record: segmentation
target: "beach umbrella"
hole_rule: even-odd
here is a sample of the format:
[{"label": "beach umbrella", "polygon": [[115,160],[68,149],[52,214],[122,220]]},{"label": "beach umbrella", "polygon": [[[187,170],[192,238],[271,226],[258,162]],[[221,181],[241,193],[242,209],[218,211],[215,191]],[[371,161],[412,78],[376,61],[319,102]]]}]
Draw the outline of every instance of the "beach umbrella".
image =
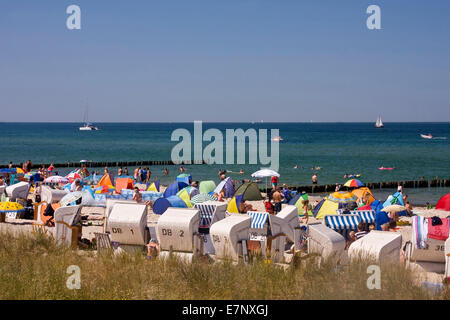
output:
[{"label": "beach umbrella", "polygon": [[50,176],[44,180],[44,182],[51,183],[55,183],[64,184],[69,183],[69,179],[66,178],[61,176]]},{"label": "beach umbrella", "polygon": [[15,173],[16,171],[12,169],[6,168],[2,168],[4,169],[0,169],[0,173]]},{"label": "beach umbrella", "polygon": [[395,205],[390,205],[383,208],[381,211],[388,212],[401,212],[407,210],[404,206],[400,205],[399,205],[393,204]]},{"label": "beach umbrella", "polygon": [[23,169],[19,168],[15,168],[16,173],[19,174],[24,174],[25,173]]},{"label": "beach umbrella", "polygon": [[76,171],[70,173],[64,178],[67,178],[70,183],[71,181],[71,183],[77,179],[83,180],[82,179],[82,178],[80,174]]},{"label": "beach umbrella", "polygon": [[60,201],[61,206],[66,206],[73,202],[78,200],[79,199],[83,196],[83,192],[79,191],[75,191],[77,192],[71,192],[64,196]]},{"label": "beach umbrella", "polygon": [[347,181],[344,185],[344,186],[349,187],[353,187],[357,188],[359,187],[363,187],[364,185],[360,180],[356,179],[351,179]]},{"label": "beach umbrella", "polygon": [[23,206],[20,204],[16,202],[1,202],[0,205],[0,212],[4,213],[11,212],[19,212],[25,210]]},{"label": "beach umbrella", "polygon": [[280,177],[280,174],[277,172],[273,170],[266,168],[264,168],[260,170],[253,173],[251,176],[255,178],[265,178],[265,179],[266,191],[267,189],[267,178],[273,176]]},{"label": "beach umbrella", "polygon": [[206,193],[202,193],[197,195],[196,194],[193,198],[192,196],[191,203],[193,204],[202,203],[208,201],[217,201],[217,198],[216,198],[212,195]]},{"label": "beach umbrella", "polygon": [[357,200],[357,198],[353,193],[345,191],[340,191],[332,193],[328,196],[328,200],[338,203],[343,203],[356,202]]}]

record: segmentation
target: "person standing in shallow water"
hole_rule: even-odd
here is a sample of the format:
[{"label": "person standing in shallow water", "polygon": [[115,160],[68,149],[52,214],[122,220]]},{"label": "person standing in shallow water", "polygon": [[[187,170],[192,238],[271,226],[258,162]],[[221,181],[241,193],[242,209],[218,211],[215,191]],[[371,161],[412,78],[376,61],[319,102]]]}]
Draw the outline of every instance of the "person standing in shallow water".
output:
[{"label": "person standing in shallow water", "polygon": [[312,177],[312,184],[316,185],[318,182],[318,178],[316,173],[314,173]]}]

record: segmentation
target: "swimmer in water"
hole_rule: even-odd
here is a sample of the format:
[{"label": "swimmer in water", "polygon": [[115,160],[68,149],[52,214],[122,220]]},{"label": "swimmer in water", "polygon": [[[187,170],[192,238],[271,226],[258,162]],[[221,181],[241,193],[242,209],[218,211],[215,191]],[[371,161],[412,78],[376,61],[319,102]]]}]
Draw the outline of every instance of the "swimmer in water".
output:
[{"label": "swimmer in water", "polygon": [[292,168],[294,169],[298,169],[298,165],[296,165]]}]

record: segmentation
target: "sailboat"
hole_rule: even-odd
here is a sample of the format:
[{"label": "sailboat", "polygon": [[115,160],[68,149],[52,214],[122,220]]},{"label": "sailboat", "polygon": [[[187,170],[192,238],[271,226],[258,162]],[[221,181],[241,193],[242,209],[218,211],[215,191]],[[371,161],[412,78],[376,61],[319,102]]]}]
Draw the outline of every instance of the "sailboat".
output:
[{"label": "sailboat", "polygon": [[382,116],[378,116],[378,117],[375,124],[375,128],[382,128],[384,127],[381,117]]},{"label": "sailboat", "polygon": [[86,109],[84,121],[85,122],[84,126],[80,127],[79,128],[80,131],[94,131],[99,130],[98,127],[95,126],[88,122],[88,107],[86,107]]}]

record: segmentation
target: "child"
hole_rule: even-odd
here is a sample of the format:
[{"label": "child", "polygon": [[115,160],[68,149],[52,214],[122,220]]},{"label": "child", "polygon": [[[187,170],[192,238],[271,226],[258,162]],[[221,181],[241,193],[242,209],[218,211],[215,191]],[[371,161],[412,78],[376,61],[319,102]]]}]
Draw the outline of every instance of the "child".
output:
[{"label": "child", "polygon": [[360,222],[357,227],[357,232],[355,234],[356,239],[359,239],[366,235],[368,232],[364,230],[364,224],[361,222]]}]

